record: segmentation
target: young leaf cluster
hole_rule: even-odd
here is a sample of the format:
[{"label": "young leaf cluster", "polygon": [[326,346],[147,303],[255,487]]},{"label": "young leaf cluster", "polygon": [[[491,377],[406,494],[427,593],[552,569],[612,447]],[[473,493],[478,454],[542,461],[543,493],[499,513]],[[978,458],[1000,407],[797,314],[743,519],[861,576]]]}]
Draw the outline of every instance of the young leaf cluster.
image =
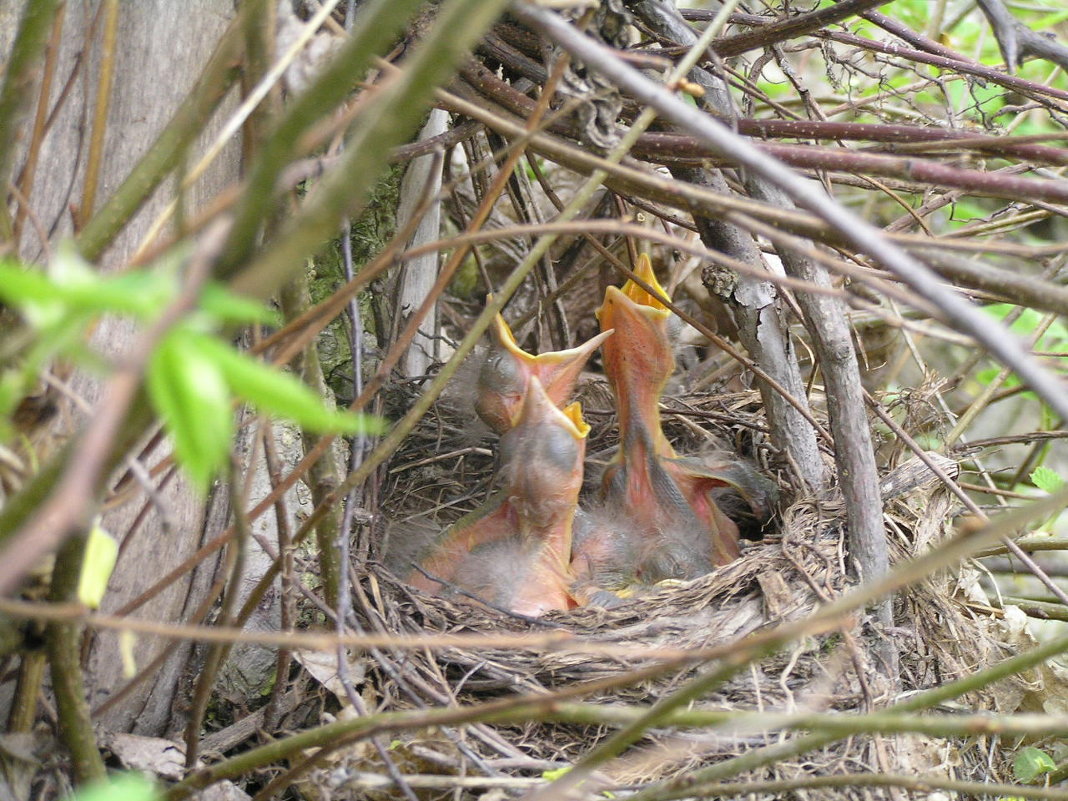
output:
[{"label": "young leaf cluster", "polygon": [[[258,302],[233,294],[220,284],[210,282],[201,289],[194,310],[180,318],[158,341],[148,362],[144,378],[150,402],[174,442],[176,458],[194,484],[203,490],[225,465],[234,433],[234,400],[246,401],[262,413],[292,421],[311,432],[372,433],[382,429],[380,420],[327,407],[319,396],[295,377],[267,365],[232,346],[219,335],[227,325],[276,322],[274,313]],[[0,300],[18,311],[26,325],[17,353],[4,354],[11,362],[0,375],[0,433],[6,441],[12,434],[10,419],[20,400],[31,391],[42,370],[54,359],[62,359],[86,368],[103,368],[103,363],[85,344],[94,324],[104,315],[128,317],[144,327],[157,320],[174,303],[182,287],[182,255],[176,254],[152,268],[105,276],[92,269],[70,248],[61,248],[44,273],[11,261],[0,261]]]}]

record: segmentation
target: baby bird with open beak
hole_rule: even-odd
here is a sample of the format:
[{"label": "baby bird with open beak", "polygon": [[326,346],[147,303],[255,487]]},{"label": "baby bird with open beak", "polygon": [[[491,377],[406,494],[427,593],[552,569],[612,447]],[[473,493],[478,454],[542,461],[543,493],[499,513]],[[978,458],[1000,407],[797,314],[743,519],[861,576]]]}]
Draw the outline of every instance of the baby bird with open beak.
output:
[{"label": "baby bird with open beak", "polygon": [[654,274],[648,256],[642,255],[634,272],[653,292],[628,279],[622,288],[609,287],[597,316],[602,328],[616,331],[604,346],[605,369],[616,400],[620,438],[619,452],[605,472],[603,488],[606,507],[627,518],[627,531],[616,534],[610,525],[591,526],[576,543],[573,565],[581,584],[614,590],[610,584],[627,580],[651,583],[671,578],[692,579],[739,557],[738,527],[722,513],[713,498],[713,491],[732,485],[755,506],[764,499],[750,498],[753,470],[734,460],[714,463],[678,457],[661,430],[658,402],[675,365],[668,328],[671,313],[662,300],[667,297]]},{"label": "baby bird with open beak", "polygon": [[561,351],[548,352],[535,356],[521,349],[507,323],[499,313],[495,319],[493,335],[494,343],[482,367],[477,380],[476,410],[481,419],[500,435],[511,429],[532,377],[537,377],[545,393],[555,405],[562,406],[572,394],[576,382],[587,361],[599,345],[611,336],[612,330],[606,330],[577,347]]},{"label": "baby bird with open beak", "polygon": [[408,578],[410,585],[437,595],[449,585],[460,588],[491,605],[527,616],[538,616],[553,610],[568,610],[576,605],[570,590],[573,580],[570,568],[572,529],[582,482],[586,439],[589,429],[576,402],[560,410],[537,376],[531,376],[511,428],[502,435],[500,449],[504,488],[481,509],[467,515],[444,533],[430,554]]}]

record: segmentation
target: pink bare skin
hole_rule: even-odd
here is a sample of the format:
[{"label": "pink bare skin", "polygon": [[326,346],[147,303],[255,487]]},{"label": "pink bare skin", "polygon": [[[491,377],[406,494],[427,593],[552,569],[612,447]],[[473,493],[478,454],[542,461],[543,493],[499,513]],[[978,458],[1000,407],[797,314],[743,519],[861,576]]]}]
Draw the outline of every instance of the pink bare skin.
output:
[{"label": "pink bare skin", "polygon": [[[614,564],[609,572],[649,583],[669,578],[694,578],[739,557],[738,527],[719,510],[709,491],[730,485],[728,464],[717,466],[679,458],[661,430],[658,404],[665,384],[676,367],[667,328],[670,314],[661,299],[629,280],[622,289],[609,287],[597,315],[603,329],[616,331],[604,346],[605,369],[616,399],[620,434],[619,452],[604,474],[605,504],[625,509],[630,523],[647,543],[639,547],[628,546],[615,549],[623,559],[637,559],[634,565]],[[574,557],[592,564],[604,564],[612,546],[596,542],[596,537],[584,537]],[[641,258],[635,272],[659,294],[663,295],[647,257]],[[610,530],[600,535],[611,538]]]}]

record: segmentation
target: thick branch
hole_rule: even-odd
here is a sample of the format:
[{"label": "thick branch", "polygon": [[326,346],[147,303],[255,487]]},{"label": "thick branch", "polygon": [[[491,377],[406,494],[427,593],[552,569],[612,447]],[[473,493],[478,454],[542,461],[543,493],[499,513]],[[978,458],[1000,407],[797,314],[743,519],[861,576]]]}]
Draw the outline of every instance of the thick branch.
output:
[{"label": "thick branch", "polygon": [[860,252],[868,254],[909,285],[922,297],[938,307],[947,321],[960,330],[972,336],[992,354],[1009,366],[1061,416],[1068,418],[1068,395],[1062,382],[1024,349],[1017,338],[943,284],[936,275],[884,237],[878,229],[829,199],[822,191],[775,160],[760,152],[742,137],[668,92],[663,87],[617,59],[607,49],[584,36],[563,20],[550,12],[520,3],[513,6],[513,13],[558,43],[590,67],[603,73],[641,102],[653,107],[664,117],[753,172],[783,189],[794,202],[811,211],[837,230],[844,240]]}]

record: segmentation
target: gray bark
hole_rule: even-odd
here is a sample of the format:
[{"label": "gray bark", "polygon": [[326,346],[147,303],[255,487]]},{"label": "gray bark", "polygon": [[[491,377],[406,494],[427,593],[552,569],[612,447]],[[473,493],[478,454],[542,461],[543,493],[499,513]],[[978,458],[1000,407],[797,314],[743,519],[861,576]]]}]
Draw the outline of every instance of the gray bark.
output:
[{"label": "gray bark", "polygon": [[[402,179],[397,220],[397,229],[403,229],[429,197],[435,198],[423,215],[408,245],[413,248],[440,238],[441,206],[436,197],[441,188],[442,174],[441,161],[431,156],[425,156],[412,161]],[[426,299],[438,276],[438,253],[428,253],[410,260],[404,264],[398,280],[396,309],[403,318],[415,311]],[[417,337],[403,358],[400,367],[403,376],[414,377],[426,375],[431,364],[437,357],[437,312],[432,310],[423,320]],[[419,137],[420,142],[445,132],[449,123],[447,111],[433,110]]]},{"label": "gray bark", "polygon": [[[116,187],[154,140],[194,82],[233,14],[233,0],[189,0],[180,4],[162,0],[120,4],[115,70],[96,207]],[[73,231],[69,204],[79,204],[100,65],[100,30],[94,43],[88,40],[90,22],[100,3],[77,0],[68,3],[56,78],[50,96],[54,105],[82,50],[90,55],[45,139],[28,207],[47,233],[49,249]],[[205,532],[220,532],[230,512],[226,503],[207,503],[190,492],[179,478],[165,486],[134,533],[124,539],[122,553],[102,608],[109,613],[125,604],[198,549]],[[151,677],[99,720],[106,729],[160,735],[172,727],[172,712],[191,648],[183,644]],[[200,569],[179,579],[134,614],[139,617],[160,621],[181,621],[202,599],[216,567],[210,558]],[[96,707],[125,683],[116,634],[98,634],[91,645],[87,675],[90,706]],[[174,185],[167,183],[148,202],[107,253],[100,266],[103,270],[124,263],[136,248],[152,220],[174,196]],[[236,140],[185,196],[185,209],[193,211],[238,176],[239,148]],[[104,517],[103,527],[122,540],[147,501],[139,492],[130,501]],[[128,324],[105,321],[95,334],[96,344],[108,353],[122,353],[134,333]],[[47,249],[31,223],[24,227],[20,256],[30,262],[43,262]],[[138,667],[144,667],[168,642],[141,638],[132,649]],[[79,377],[73,382],[75,391],[92,404],[99,388],[94,379]],[[18,0],[0,0],[0,21],[17,18],[23,3]],[[208,128],[205,140],[214,135],[224,121],[220,113]],[[147,461],[157,462],[167,451],[158,447]],[[73,429],[81,425],[80,412],[73,410]],[[4,54],[11,45],[9,34],[0,41]],[[16,172],[25,159],[24,151],[15,157]],[[29,136],[29,119],[24,126],[23,149]]]}]

